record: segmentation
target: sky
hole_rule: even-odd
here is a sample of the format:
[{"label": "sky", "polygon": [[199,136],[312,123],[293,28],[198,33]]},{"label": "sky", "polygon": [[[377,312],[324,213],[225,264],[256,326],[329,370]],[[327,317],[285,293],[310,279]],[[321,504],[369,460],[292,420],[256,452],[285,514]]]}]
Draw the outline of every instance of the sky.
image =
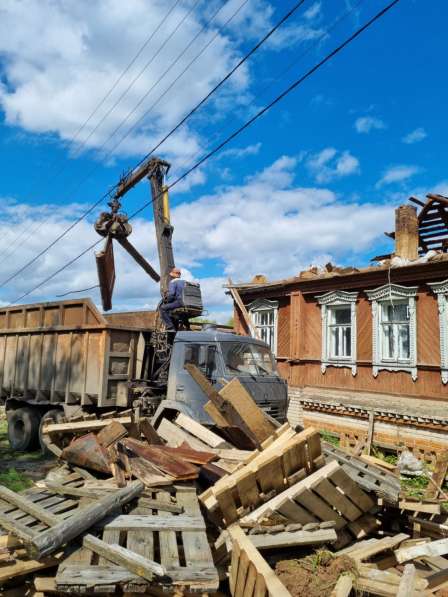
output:
[{"label": "sky", "polygon": [[[1,0],[0,13],[0,304],[7,305],[39,286],[19,302],[28,303],[90,296],[99,305],[99,289],[73,293],[98,284],[93,249],[44,284],[40,283],[98,240],[92,224],[106,205],[107,192],[184,117],[294,5],[297,1],[251,0],[97,0]],[[401,0],[392,10],[213,157],[170,190],[176,264],[183,269],[185,278],[200,281],[208,317],[227,322],[232,308],[223,288],[229,277],[238,283],[260,273],[270,280],[293,276],[313,264],[368,265],[371,257],[394,250],[384,232],[394,229],[394,209],[414,195],[423,199],[428,191],[448,194],[446,94],[448,85],[443,75],[447,64],[446,27],[448,4],[442,0]],[[385,5],[385,0],[305,0],[289,19],[271,36],[188,121],[162,144],[156,154],[172,164],[167,183],[171,183],[319,61]],[[160,297],[158,287],[119,246],[115,250],[117,278],[113,301],[115,310],[154,309]],[[159,269],[150,206],[133,219],[130,241]],[[145,180],[124,197],[122,210],[130,214],[150,199],[150,187]],[[13,276],[78,219],[68,234],[17,275]],[[83,213],[99,200],[100,204],[81,220]]]}]

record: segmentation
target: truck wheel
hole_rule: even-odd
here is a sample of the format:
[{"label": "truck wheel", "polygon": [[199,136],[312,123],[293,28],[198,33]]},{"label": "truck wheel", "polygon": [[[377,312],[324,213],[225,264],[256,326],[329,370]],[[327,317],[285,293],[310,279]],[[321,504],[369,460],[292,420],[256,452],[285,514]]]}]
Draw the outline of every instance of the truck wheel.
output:
[{"label": "truck wheel", "polygon": [[44,413],[40,422],[39,429],[39,441],[42,453],[46,456],[52,455],[52,452],[49,451],[45,443],[44,438],[42,431],[44,423],[46,423],[49,418],[52,422],[57,423],[63,422],[65,420],[63,411],[58,409],[52,409]]},{"label": "truck wheel", "polygon": [[37,448],[39,444],[39,432],[40,414],[35,410],[29,407],[26,407],[7,412],[8,426],[8,435],[9,443],[12,449],[18,451],[31,451]]}]

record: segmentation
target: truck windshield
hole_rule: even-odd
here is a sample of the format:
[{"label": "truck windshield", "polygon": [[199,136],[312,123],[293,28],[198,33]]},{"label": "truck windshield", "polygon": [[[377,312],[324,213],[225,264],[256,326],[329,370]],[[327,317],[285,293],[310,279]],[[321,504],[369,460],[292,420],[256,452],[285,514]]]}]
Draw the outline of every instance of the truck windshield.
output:
[{"label": "truck windshield", "polygon": [[233,375],[270,375],[275,373],[275,367],[272,355],[268,348],[255,344],[232,342],[223,342],[221,345],[226,369],[226,373]]}]

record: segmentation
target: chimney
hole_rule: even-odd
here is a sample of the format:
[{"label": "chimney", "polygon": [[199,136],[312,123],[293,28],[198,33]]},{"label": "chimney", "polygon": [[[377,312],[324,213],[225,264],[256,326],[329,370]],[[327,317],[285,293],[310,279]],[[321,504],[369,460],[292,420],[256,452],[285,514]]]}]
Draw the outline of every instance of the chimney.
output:
[{"label": "chimney", "polygon": [[418,259],[419,233],[417,213],[415,207],[406,204],[398,207],[395,212],[395,255],[404,259],[413,260]]}]

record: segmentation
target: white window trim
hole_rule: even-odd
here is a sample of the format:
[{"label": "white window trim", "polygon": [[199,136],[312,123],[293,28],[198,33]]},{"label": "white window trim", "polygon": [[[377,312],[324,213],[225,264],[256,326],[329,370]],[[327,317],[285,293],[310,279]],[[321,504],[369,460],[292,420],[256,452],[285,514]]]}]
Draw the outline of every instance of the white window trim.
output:
[{"label": "white window trim", "polygon": [[441,377],[443,385],[448,383],[448,279],[444,281],[435,283],[428,283],[428,285],[437,296],[438,302],[440,339],[441,369]]},{"label": "white window trim", "polygon": [[[357,334],[356,317],[356,304],[358,292],[335,291],[331,291],[316,297],[321,306],[322,328],[322,343],[321,370],[324,374],[327,367],[331,366],[340,367],[347,367],[351,369],[353,377],[357,372],[357,366],[356,362],[357,356],[357,343],[356,338]],[[328,317],[329,307],[336,307],[342,305],[350,305],[351,311],[351,357],[347,358],[330,358],[330,348],[328,340]]]},{"label": "white window trim", "polygon": [[[374,290],[366,291],[368,297],[372,304],[372,354],[373,376],[377,377],[379,370],[398,371],[404,371],[411,374],[413,381],[417,381],[417,347],[416,304],[417,286],[407,287],[395,284],[387,284]],[[382,360],[381,355],[380,321],[381,304],[396,300],[402,300],[407,298],[409,305],[409,326],[410,356],[408,364]]]},{"label": "white window trim", "polygon": [[277,355],[277,347],[278,325],[278,308],[279,304],[278,301],[273,301],[266,299],[257,299],[248,305],[248,310],[252,324],[251,327],[251,332],[254,337],[260,337],[255,333],[258,326],[255,325],[253,315],[258,312],[265,311],[270,311],[274,310],[274,322],[273,341],[273,345],[271,349],[274,356]]}]

